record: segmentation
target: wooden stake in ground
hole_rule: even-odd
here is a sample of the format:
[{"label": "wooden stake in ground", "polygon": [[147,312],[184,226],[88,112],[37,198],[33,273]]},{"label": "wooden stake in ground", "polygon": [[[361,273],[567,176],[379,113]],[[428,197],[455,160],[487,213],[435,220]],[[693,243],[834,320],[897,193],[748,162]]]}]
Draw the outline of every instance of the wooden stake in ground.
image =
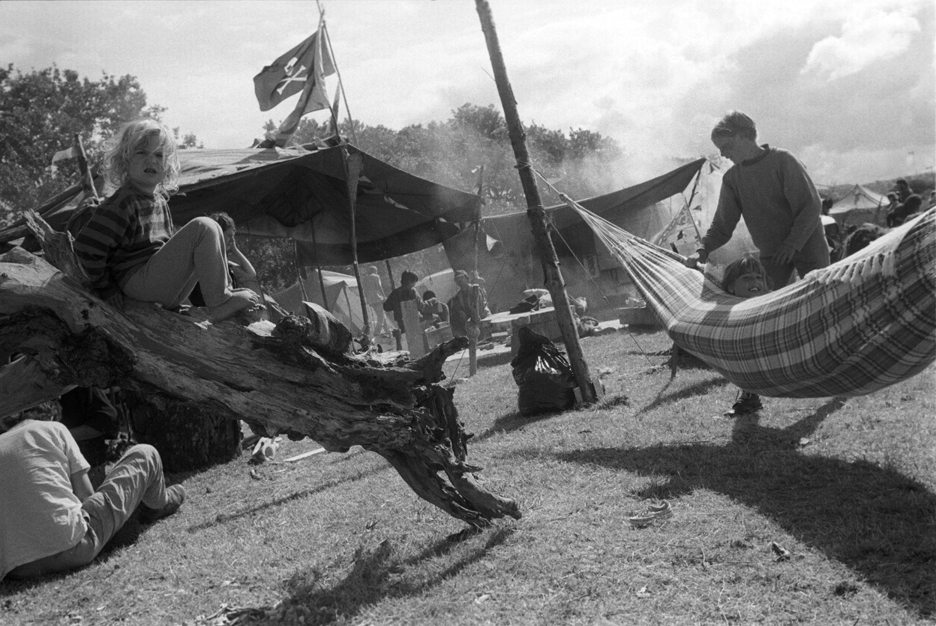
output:
[{"label": "wooden stake in ground", "polygon": [[[357,252],[356,221],[356,202],[358,181],[363,171],[363,158],[359,152],[349,156],[346,147],[342,146],[341,151],[348,191],[349,215],[351,227],[351,241],[353,274],[357,283],[363,322],[362,332],[368,338],[372,337],[372,332],[363,284],[361,280]],[[349,303],[349,318],[353,318]]]},{"label": "wooden stake in ground", "polygon": [[530,221],[533,235],[543,267],[547,288],[552,296],[557,320],[576,382],[583,402],[595,402],[596,395],[581,348],[555,250],[549,235],[545,213],[532,170],[524,133],[500,48],[488,0],[476,0],[476,5],[485,37],[516,160],[520,178],[528,204],[527,214]]},{"label": "wooden stake in ground", "polygon": [[[516,503],[489,493],[476,483],[473,474],[481,469],[467,463],[467,436],[453,403],[454,389],[439,386],[445,358],[467,347],[466,339],[451,340],[416,362],[401,356],[383,361],[378,354],[355,355],[347,351],[351,333],[341,325],[318,327],[305,317],[289,316],[274,325],[246,328],[232,321],[211,325],[198,309],[185,316],[162,310],[154,304],[130,301],[122,312],[88,292],[67,234],[56,233],[33,213],[33,233],[43,243],[44,259],[17,248],[0,257],[0,359],[15,351],[28,357],[0,368],[0,416],[9,415],[41,401],[53,400],[73,385],[106,387],[117,385],[133,394],[171,396],[192,408],[262,425],[270,436],[280,432],[296,437],[308,436],[328,450],[344,452],[354,444],[383,456],[418,495],[469,525],[480,526],[505,515],[520,517]],[[333,342],[343,329],[347,339],[344,349]]]}]

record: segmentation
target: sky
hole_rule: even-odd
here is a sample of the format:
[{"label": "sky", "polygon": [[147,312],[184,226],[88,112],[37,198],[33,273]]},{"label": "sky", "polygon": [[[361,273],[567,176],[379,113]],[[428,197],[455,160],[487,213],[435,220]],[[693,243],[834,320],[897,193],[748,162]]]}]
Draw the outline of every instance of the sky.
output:
[{"label": "sky", "polygon": [[[936,154],[936,2],[926,0],[488,0],[521,120],[555,130],[587,129],[615,139],[624,151],[618,181],[624,186],[669,171],[673,159],[715,154],[708,137],[712,127],[729,109],[743,110],[758,123],[759,141],[794,152],[819,185],[862,183],[933,171]],[[6,0],[0,2],[0,62],[25,72],[57,66],[97,81],[103,74],[136,76],[151,103],[167,107],[162,120],[183,133],[194,133],[206,148],[246,147],[262,135],[266,120],[282,121],[292,110],[295,98],[261,113],[253,89],[253,75],[316,30],[321,6],[352,117],[367,125],[400,129],[408,125],[447,120],[464,103],[502,109],[474,0],[342,0],[300,1],[55,2]],[[327,82],[330,94],[337,81],[333,75]],[[309,114],[322,123],[327,113]]]}]

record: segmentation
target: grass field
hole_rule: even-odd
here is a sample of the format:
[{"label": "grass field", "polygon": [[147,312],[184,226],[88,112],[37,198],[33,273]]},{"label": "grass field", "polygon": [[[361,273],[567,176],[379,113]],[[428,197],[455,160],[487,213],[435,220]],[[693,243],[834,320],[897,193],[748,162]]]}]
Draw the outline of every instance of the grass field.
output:
[{"label": "grass field", "polygon": [[[177,515],[147,527],[131,526],[119,545],[81,571],[30,583],[0,583],[0,621],[4,624],[374,624],[920,624],[936,622],[936,369],[871,396],[848,399],[767,399],[758,416],[728,419],[722,415],[736,397],[732,385],[707,368],[683,368],[672,379],[660,353],[671,345],[663,333],[619,333],[581,340],[590,370],[607,388],[598,406],[529,418],[520,417],[508,355],[482,355],[478,375],[467,380],[467,362],[445,366],[456,386],[455,401],[470,433],[469,461],[485,467],[480,477],[492,492],[517,499],[524,518],[500,521],[478,533],[417,498],[381,457],[355,447],[347,454],[322,454],[294,463],[247,464],[248,456],[196,474],[170,476],[185,485],[190,497]],[[637,529],[627,520],[665,499],[673,514]],[[318,447],[306,440],[282,444],[278,459]]]}]

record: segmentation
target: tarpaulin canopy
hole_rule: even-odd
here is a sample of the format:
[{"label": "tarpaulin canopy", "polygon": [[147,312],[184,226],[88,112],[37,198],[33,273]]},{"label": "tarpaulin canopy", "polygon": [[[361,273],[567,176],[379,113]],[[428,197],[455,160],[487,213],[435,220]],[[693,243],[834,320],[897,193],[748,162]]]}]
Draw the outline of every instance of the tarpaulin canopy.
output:
[{"label": "tarpaulin canopy", "polygon": [[[532,287],[541,287],[543,282],[539,259],[526,211],[482,218],[482,232],[478,234],[476,252],[474,227],[470,228],[445,241],[444,246],[452,268],[471,270],[477,252],[479,272],[485,279],[490,301],[499,310],[505,309],[522,299],[522,291]],[[669,222],[672,216],[656,204],[685,190],[707,160],[701,158],[685,164],[661,176],[611,193],[579,201],[586,208],[630,232],[647,239],[661,231]],[[606,283],[600,292],[596,285],[605,270],[617,269],[618,264],[596,237],[586,222],[572,209],[564,204],[545,208],[548,218],[556,228],[553,240],[570,294],[600,300],[617,287]],[[577,262],[587,263],[587,273]],[[609,276],[606,281],[621,282]],[[492,238],[502,245],[491,245]]]},{"label": "tarpaulin canopy", "polygon": [[[313,151],[284,149],[183,150],[179,152],[182,169],[179,192],[169,200],[174,220],[178,226],[195,217],[219,211],[227,212],[235,221],[240,233],[273,237],[290,237],[298,242],[299,260],[302,265],[346,265],[352,263],[351,224],[347,181],[340,146]],[[361,154],[363,169],[357,185],[355,215],[358,261],[370,262],[398,256],[436,245],[456,234],[479,215],[480,198],[406,173],[347,144],[348,154]]]}]

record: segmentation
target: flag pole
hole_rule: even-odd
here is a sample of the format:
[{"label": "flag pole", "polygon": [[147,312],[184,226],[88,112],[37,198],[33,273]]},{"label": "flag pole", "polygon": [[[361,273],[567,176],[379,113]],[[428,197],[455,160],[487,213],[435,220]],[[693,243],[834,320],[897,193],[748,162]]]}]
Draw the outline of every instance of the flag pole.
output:
[{"label": "flag pole", "polygon": [[521,182],[527,202],[527,214],[543,267],[546,285],[553,299],[556,317],[565,344],[582,403],[593,403],[597,398],[581,348],[554,246],[549,236],[545,212],[534,177],[525,141],[525,136],[499,44],[489,3],[485,0],[475,0],[504,112]]},{"label": "flag pole", "polygon": [[361,280],[357,251],[356,224],[356,200],[358,181],[363,171],[363,155],[359,152],[349,156],[347,145],[342,144],[340,148],[343,167],[346,179],[351,230],[352,265],[355,278],[358,284],[364,324],[363,333],[368,339],[371,335],[371,330],[365,295]]},{"label": "flag pole", "polygon": [[[355,278],[358,284],[364,325],[363,332],[366,337],[370,337],[370,323],[363,286],[361,281],[357,251],[356,224],[356,195],[358,180],[363,170],[363,156],[359,153],[350,156],[346,145],[339,143],[343,170],[345,175],[347,190],[351,232],[352,265]],[[319,37],[324,36],[324,41],[327,46],[338,80],[338,89],[340,89],[350,120],[350,111],[338,64],[331,43],[328,33],[324,10],[321,3],[317,0],[320,16]],[[338,123],[335,105],[329,107],[336,134],[338,136]],[[357,143],[354,132],[353,123],[350,123],[350,130],[353,141]]]},{"label": "flag pole", "polygon": [[[329,51],[338,81],[338,85],[341,91],[341,95],[346,109],[349,121],[349,126],[351,138],[355,144],[358,144],[354,128],[353,119],[348,102],[346,92],[344,88],[339,67],[335,57],[326,25],[323,18],[322,30],[325,34],[325,41]],[[337,119],[335,124],[337,132]]]},{"label": "flag pole", "polygon": [[[348,202],[351,230],[352,265],[355,278],[358,284],[364,324],[363,333],[366,337],[370,337],[370,323],[363,286],[361,281],[357,251],[356,222],[356,196],[358,181],[363,169],[363,156],[359,153],[350,156],[347,147],[341,142],[340,151],[343,169],[345,176],[348,195]],[[333,50],[328,32],[323,10],[318,2],[320,12],[320,36],[324,33],[324,40],[328,48],[330,57],[338,79],[338,86],[344,99],[346,109],[350,118],[350,110],[346,96],[346,91],[343,87],[340,70]],[[335,107],[329,106],[336,133],[338,132],[338,124]],[[357,142],[354,132],[353,123],[350,123],[350,130],[353,141]]]}]

